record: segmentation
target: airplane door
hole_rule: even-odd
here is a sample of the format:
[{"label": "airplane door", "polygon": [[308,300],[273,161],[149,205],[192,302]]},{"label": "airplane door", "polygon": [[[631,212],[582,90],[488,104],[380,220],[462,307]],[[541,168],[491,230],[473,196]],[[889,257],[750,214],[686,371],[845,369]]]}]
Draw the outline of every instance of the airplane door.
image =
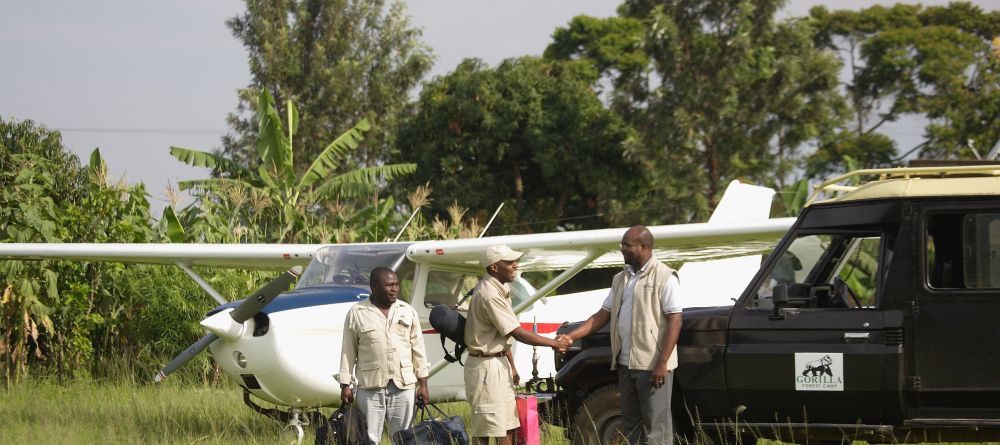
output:
[{"label": "airplane door", "polygon": [[935,204],[924,208],[923,265],[924,285],[920,287],[911,311],[915,329],[913,348],[914,367],[908,378],[908,387],[913,391],[922,417],[952,417],[959,407],[963,416],[995,418],[1000,411],[1000,357],[997,351],[1000,333],[997,320],[1000,313],[1000,208],[994,203]]},{"label": "airplane door", "polygon": [[[441,335],[430,326],[428,319],[431,308],[438,304],[457,306],[458,311],[464,314],[468,306],[468,301],[462,301],[465,295],[475,286],[479,279],[478,271],[464,269],[418,264],[413,285],[413,296],[411,304],[419,313],[424,334],[424,341],[429,363],[431,367],[444,360],[444,350],[441,343]],[[429,379],[432,397],[436,400],[465,400],[463,367],[457,363],[450,363]],[[445,346],[454,352],[454,344],[448,339]]]},{"label": "airplane door", "polygon": [[[899,391],[887,391],[898,378],[890,371],[892,360],[898,359],[900,347],[894,336],[896,329],[887,328],[883,312],[878,306],[880,265],[887,256],[880,233],[815,233],[802,233],[784,245],[788,247],[770,263],[771,271],[762,275],[756,291],[749,300],[735,307],[731,317],[729,339],[726,354],[726,380],[732,408],[742,407],[739,421],[766,423],[808,423],[878,424],[884,407],[893,401]],[[772,290],[779,284],[788,288],[788,304],[779,312],[773,311]]]}]

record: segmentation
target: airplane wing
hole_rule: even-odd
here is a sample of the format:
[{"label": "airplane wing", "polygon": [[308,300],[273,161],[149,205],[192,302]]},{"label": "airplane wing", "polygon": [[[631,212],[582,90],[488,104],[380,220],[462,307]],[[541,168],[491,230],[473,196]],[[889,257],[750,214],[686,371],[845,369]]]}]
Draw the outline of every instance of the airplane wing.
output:
[{"label": "airplane wing", "polygon": [[203,266],[268,270],[284,270],[297,265],[307,265],[316,250],[325,245],[319,244],[198,244],[114,243],[0,243],[0,258],[45,260],[56,259],[176,265],[180,263],[189,266]]},{"label": "airplane wing", "polygon": [[[729,258],[761,253],[771,248],[793,222],[794,218],[767,219],[773,189],[733,182],[727,188],[722,200],[708,223],[666,225],[649,227],[655,239],[654,256],[661,261],[684,262]],[[56,259],[238,268],[264,270],[283,270],[296,265],[307,265],[315,252],[325,244],[188,244],[42,243],[0,243],[0,258],[15,259]],[[620,266],[622,262],[618,245],[626,228],[592,230],[408,243],[372,243],[408,245],[407,256],[416,262],[456,266],[472,266],[477,264],[480,255],[489,245],[506,244],[514,249],[527,252],[520,262],[520,270],[565,270],[588,258],[594,258],[585,267],[603,267]]]},{"label": "airplane wing", "polygon": [[[456,266],[476,265],[482,252],[492,244],[505,244],[526,254],[519,262],[519,270],[527,271],[567,269],[592,254],[599,254],[589,267],[603,267],[622,266],[619,244],[626,228],[509,236],[469,239],[419,242],[410,246],[407,252],[409,258],[417,262]],[[674,262],[701,261],[764,253],[770,249],[791,226],[796,218],[782,218],[747,222],[686,224],[648,227],[655,238],[654,255],[659,261]]]},{"label": "airplane wing", "polygon": [[[653,226],[648,227],[654,238],[654,255],[659,261],[672,262],[703,261],[730,258],[763,253],[771,249],[794,222],[795,218],[767,219],[773,190],[732,181],[722,200],[708,223],[699,223]],[[505,244],[526,254],[519,262],[519,269],[525,271],[550,270],[565,270],[593,257],[587,268],[622,266],[619,244],[626,228],[594,230],[491,237],[475,239],[428,241],[414,243],[407,250],[408,257],[415,262],[455,266],[469,266],[476,265],[482,252],[492,244]]]}]

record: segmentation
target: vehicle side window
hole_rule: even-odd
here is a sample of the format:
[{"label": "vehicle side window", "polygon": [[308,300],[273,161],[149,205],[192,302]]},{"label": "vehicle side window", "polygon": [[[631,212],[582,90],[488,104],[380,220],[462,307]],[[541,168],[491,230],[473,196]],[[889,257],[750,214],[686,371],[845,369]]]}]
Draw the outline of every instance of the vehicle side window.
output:
[{"label": "vehicle side window", "polygon": [[751,302],[751,308],[769,309],[774,306],[771,301],[775,285],[784,284],[788,290],[789,307],[818,308],[876,308],[882,241],[882,236],[878,234],[830,233],[826,234],[801,234],[780,254],[768,277],[760,286]]},{"label": "vehicle side window", "polygon": [[930,287],[942,289],[991,289],[1000,288],[1000,213],[946,213],[929,215],[927,223],[926,245],[927,259],[927,282]]},{"label": "vehicle side window", "polygon": [[[424,303],[426,307],[432,307],[438,304],[445,304],[451,306],[456,306],[469,290],[475,286],[479,279],[478,275],[462,272],[435,270],[428,271],[426,293],[424,299]],[[466,300],[461,307],[464,308],[469,304]]]}]

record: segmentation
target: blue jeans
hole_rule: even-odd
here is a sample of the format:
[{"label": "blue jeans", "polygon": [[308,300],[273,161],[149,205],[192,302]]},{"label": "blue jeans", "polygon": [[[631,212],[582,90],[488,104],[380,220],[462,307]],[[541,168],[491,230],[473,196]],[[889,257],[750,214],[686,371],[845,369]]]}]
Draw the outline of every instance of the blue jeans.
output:
[{"label": "blue jeans", "polygon": [[396,431],[410,427],[414,413],[415,389],[404,390],[399,388],[391,379],[386,388],[358,389],[355,395],[355,399],[366,420],[368,436],[372,444],[380,444],[384,423],[387,419],[390,438]]},{"label": "blue jeans", "polygon": [[671,445],[673,441],[673,435],[671,409],[671,398],[673,371],[668,372],[663,385],[656,390],[649,381],[652,371],[631,370],[626,367],[618,365],[618,385],[621,396],[622,433],[631,444]]}]

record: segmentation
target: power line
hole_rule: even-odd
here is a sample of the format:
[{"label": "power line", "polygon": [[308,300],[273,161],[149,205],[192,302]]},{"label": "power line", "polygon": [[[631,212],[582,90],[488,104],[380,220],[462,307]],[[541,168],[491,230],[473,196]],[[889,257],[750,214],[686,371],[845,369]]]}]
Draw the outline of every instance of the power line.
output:
[{"label": "power line", "polygon": [[56,131],[65,132],[94,133],[142,134],[190,134],[213,135],[218,135],[226,132],[226,130],[216,129],[189,129],[149,128],[55,128]]}]

